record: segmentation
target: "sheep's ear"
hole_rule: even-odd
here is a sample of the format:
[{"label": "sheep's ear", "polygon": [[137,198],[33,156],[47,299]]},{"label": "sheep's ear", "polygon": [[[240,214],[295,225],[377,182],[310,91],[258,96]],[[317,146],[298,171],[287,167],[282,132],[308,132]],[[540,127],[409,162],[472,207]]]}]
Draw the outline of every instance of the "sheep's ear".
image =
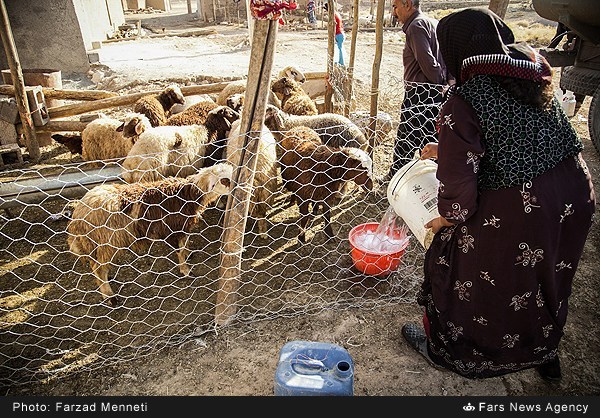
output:
[{"label": "sheep's ear", "polygon": [[135,126],[135,131],[137,135],[141,135],[145,130],[145,127],[141,120],[139,120],[137,124]]},{"label": "sheep's ear", "polygon": [[122,132],[124,128],[125,124],[125,123],[124,121],[121,125],[116,128],[117,133],[118,132]]}]

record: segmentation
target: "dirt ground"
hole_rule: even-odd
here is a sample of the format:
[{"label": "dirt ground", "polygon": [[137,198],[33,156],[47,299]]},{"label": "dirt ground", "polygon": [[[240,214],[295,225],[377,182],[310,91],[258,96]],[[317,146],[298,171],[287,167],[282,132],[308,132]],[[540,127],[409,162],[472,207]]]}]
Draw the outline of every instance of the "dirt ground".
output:
[{"label": "dirt ground", "polygon": [[[547,383],[532,369],[492,379],[472,380],[432,368],[403,341],[399,330],[406,321],[420,321],[422,310],[413,302],[371,309],[358,308],[324,311],[315,315],[284,317],[232,326],[206,335],[200,340],[152,353],[147,356],[46,383],[34,383],[8,388],[4,395],[99,395],[103,396],[156,395],[226,396],[230,395],[273,396],[275,373],[279,351],[287,341],[299,340],[335,343],[347,349],[354,363],[354,394],[360,396],[509,396],[600,395],[600,336],[598,318],[600,307],[600,260],[597,256],[600,242],[600,225],[596,216],[574,283],[565,333],[560,349],[563,377],[560,383]],[[173,82],[194,83],[201,76],[238,78],[247,74],[250,49],[245,29],[236,25],[207,26],[185,14],[185,2],[174,2],[174,11],[167,15],[144,17],[144,27],[181,33],[199,29],[215,31],[209,35],[153,38],[107,43],[99,50],[100,64],[94,67],[94,82],[87,76],[74,76],[62,82],[69,88],[99,88],[121,92],[138,91]],[[279,30],[274,71],[292,63],[307,72],[325,70],[326,29],[294,30],[291,24]],[[382,91],[394,91],[394,82],[402,73],[402,45],[400,31],[390,30],[384,34],[384,52],[382,62]],[[585,143],[584,155],[593,176],[596,190],[600,190],[600,154],[590,142],[587,127],[588,98],[572,121]],[[370,86],[375,39],[374,31],[361,31],[358,36],[355,75],[366,86]],[[49,164],[61,157],[55,148],[43,149]],[[523,19],[523,9],[510,9],[506,20]]]}]

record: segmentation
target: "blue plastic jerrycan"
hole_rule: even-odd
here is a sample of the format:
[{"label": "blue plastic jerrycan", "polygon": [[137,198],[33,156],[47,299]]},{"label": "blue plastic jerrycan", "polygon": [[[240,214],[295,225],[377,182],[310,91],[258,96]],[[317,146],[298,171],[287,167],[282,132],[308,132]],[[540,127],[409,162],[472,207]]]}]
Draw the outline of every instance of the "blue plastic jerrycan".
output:
[{"label": "blue plastic jerrycan", "polygon": [[274,394],[278,396],[353,396],[354,370],[352,359],[348,351],[338,345],[320,342],[302,341],[293,341],[285,344],[280,351],[275,377]]}]

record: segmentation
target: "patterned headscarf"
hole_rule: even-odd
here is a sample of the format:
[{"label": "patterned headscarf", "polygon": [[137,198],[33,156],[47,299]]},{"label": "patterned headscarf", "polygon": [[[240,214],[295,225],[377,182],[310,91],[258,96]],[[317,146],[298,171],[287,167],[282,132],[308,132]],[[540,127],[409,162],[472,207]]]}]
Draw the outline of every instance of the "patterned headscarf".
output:
[{"label": "patterned headscarf", "polygon": [[552,79],[552,70],[546,59],[537,53],[531,47],[524,43],[514,43],[514,35],[508,26],[495,13],[485,8],[468,8],[453,13],[441,19],[437,27],[437,36],[443,58],[448,70],[457,79],[457,85],[461,85],[473,76],[483,74],[513,77],[537,81],[544,84],[551,83]]}]

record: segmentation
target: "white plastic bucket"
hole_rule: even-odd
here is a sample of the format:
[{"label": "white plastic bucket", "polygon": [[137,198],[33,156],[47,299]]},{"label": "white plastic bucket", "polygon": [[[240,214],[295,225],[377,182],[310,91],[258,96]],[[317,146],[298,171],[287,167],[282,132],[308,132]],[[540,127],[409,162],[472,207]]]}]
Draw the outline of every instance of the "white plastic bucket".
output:
[{"label": "white plastic bucket", "polygon": [[439,216],[437,207],[439,182],[436,177],[437,163],[431,160],[417,160],[410,162],[402,167],[393,177],[388,185],[387,194],[388,201],[398,216],[402,217],[412,232],[423,247],[428,248],[431,238],[431,230],[424,227],[427,222]]}]

